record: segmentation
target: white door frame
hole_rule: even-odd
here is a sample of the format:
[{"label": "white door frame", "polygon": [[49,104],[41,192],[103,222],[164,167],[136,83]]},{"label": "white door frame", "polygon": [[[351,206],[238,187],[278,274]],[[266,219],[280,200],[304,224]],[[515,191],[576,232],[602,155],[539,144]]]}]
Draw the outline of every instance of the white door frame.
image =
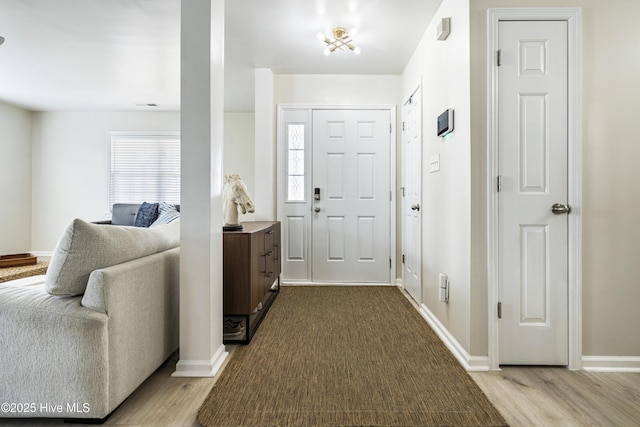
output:
[{"label": "white door frame", "polygon": [[489,370],[499,370],[499,353],[497,308],[498,302],[498,264],[499,260],[498,243],[498,194],[496,190],[496,181],[498,173],[498,73],[495,65],[498,47],[498,27],[500,21],[531,20],[549,21],[556,20],[566,21],[568,25],[568,202],[572,209],[571,213],[568,217],[568,301],[569,369],[577,370],[582,368],[582,155],[582,8],[496,8],[487,10],[487,195],[488,220],[487,224],[488,252],[488,347]]},{"label": "white door frame", "polygon": [[[390,121],[391,125],[390,136],[389,170],[390,196],[390,223],[389,252],[391,260],[390,283],[395,283],[397,273],[396,240],[397,214],[396,210],[397,202],[396,186],[397,180],[396,173],[397,169],[396,162],[397,140],[398,136],[396,131],[397,113],[395,104],[362,104],[350,105],[328,104],[277,104],[276,167],[277,195],[276,193],[277,207],[276,218],[282,222],[285,202],[285,185],[283,172],[286,168],[285,149],[285,123],[284,119],[286,110],[308,111],[309,115],[313,110],[386,110],[390,111]],[[311,272],[309,265],[308,280],[302,283],[311,283]],[[311,178],[313,171],[313,164],[308,174]],[[310,241],[306,245],[310,247]],[[299,280],[294,283],[301,283]]]},{"label": "white door frame", "polygon": [[[423,130],[422,109],[423,102],[422,85],[422,78],[418,83],[410,92],[410,94],[404,97],[401,107],[401,120],[402,126],[400,136],[400,141],[402,149],[401,162],[401,190],[403,194],[399,197],[400,203],[400,207],[401,217],[400,224],[402,240],[401,243],[401,259],[400,263],[401,269],[400,279],[403,287],[406,291],[404,257],[406,253],[406,238],[405,234],[406,228],[406,217],[404,196],[404,192],[406,183],[404,182],[406,165],[405,163],[404,140],[404,124],[405,120],[404,113],[404,107],[415,94],[420,90],[420,115],[419,119],[420,133],[420,143],[422,147]],[[418,244],[419,248],[420,276],[420,297],[417,303],[422,304],[422,298],[423,294],[422,285],[422,233],[420,232],[419,240]],[[420,175],[419,179],[420,185],[420,194],[422,195],[422,168],[423,164],[422,157],[422,148],[419,161],[420,163]],[[422,230],[422,222],[420,219],[420,230]],[[419,204],[422,205],[422,197]]]}]

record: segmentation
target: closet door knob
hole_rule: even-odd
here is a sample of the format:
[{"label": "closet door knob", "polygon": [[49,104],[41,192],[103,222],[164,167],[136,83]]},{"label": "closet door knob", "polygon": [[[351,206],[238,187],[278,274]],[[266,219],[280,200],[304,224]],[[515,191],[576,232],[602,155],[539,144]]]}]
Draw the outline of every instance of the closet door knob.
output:
[{"label": "closet door knob", "polygon": [[553,214],[558,215],[564,214],[568,214],[572,211],[571,210],[570,206],[564,204],[559,203],[553,204],[551,210]]}]

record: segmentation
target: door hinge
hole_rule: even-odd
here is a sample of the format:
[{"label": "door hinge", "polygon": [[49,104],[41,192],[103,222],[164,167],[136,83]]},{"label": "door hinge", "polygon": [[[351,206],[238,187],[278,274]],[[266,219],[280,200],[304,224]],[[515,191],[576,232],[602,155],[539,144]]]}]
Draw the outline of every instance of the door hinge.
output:
[{"label": "door hinge", "polygon": [[502,188],[502,182],[501,177],[499,174],[497,177],[496,189],[497,187],[497,192],[501,192]]},{"label": "door hinge", "polygon": [[400,187],[402,194],[403,199],[405,196],[405,187]]},{"label": "door hinge", "polygon": [[498,67],[501,66],[502,60],[502,56],[501,49],[498,49],[497,54],[497,65]]},{"label": "door hinge", "polygon": [[390,135],[392,132],[392,126],[391,122],[389,127]]},{"label": "door hinge", "polygon": [[389,199],[391,203],[392,199],[392,191],[390,191],[390,199]]},{"label": "door hinge", "polygon": [[405,123],[403,120],[402,125],[402,131],[405,131]]},{"label": "door hinge", "polygon": [[406,263],[405,262],[405,254],[402,254],[402,264]]},{"label": "door hinge", "polygon": [[392,266],[392,259],[393,258],[389,257],[389,267],[391,270]]},{"label": "door hinge", "polygon": [[500,320],[502,317],[502,303],[500,302],[498,302],[497,307],[497,315]]}]

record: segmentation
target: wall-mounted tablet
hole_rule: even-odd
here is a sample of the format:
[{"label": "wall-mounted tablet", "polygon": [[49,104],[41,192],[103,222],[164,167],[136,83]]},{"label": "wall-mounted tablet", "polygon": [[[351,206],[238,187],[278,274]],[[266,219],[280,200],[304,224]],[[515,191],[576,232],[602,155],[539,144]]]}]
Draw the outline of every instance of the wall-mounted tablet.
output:
[{"label": "wall-mounted tablet", "polygon": [[443,137],[453,131],[454,127],[454,122],[453,109],[449,108],[450,109],[445,110],[442,114],[438,116],[437,121],[437,134],[439,137]]}]

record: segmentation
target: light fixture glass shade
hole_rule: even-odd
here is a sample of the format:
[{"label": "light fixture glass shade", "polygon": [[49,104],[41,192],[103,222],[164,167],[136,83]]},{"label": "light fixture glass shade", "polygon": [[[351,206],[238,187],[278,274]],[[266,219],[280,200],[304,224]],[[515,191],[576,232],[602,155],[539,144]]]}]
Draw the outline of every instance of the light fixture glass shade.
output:
[{"label": "light fixture glass shade", "polygon": [[325,56],[329,56],[331,53],[331,49],[328,45],[324,50],[323,52]]},{"label": "light fixture glass shade", "polygon": [[355,55],[359,55],[361,52],[361,48],[359,47],[355,47],[353,50],[353,51]]}]

